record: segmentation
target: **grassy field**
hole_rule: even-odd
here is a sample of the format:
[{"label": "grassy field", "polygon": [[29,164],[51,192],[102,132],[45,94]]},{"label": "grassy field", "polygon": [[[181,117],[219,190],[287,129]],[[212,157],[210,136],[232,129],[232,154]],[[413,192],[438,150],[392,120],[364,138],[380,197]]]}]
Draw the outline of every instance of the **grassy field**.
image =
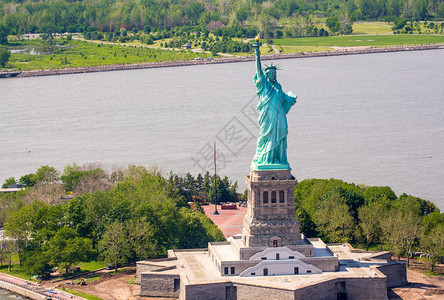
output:
[{"label": "grassy field", "polygon": [[115,45],[94,43],[74,40],[69,41],[60,39],[55,41],[59,44],[56,48],[36,40],[30,41],[11,41],[12,47],[9,49],[21,49],[24,47],[34,47],[41,48],[46,51],[50,48],[51,53],[42,55],[24,54],[13,53],[10,58],[10,62],[14,69],[21,70],[43,69],[79,67],[115,64],[125,64],[149,62],[184,60],[193,59],[197,57],[205,57],[209,56],[208,54],[198,53],[183,50],[179,51],[162,50],[145,47]]},{"label": "grassy field", "polygon": [[284,53],[299,53],[312,52],[316,52],[331,51],[335,49],[324,46],[288,46],[276,45],[277,49],[281,52],[280,53],[286,54]]},{"label": "grassy field", "polygon": [[79,264],[80,270],[83,272],[88,272],[100,269],[106,267],[107,264],[101,261],[93,261],[89,262],[84,262]]},{"label": "grassy field", "polygon": [[32,275],[24,270],[22,267],[20,267],[18,263],[14,263],[11,267],[11,272],[8,272],[8,265],[4,265],[0,266],[0,272],[6,274],[17,277],[22,279],[29,280],[31,279]]},{"label": "grassy field", "polygon": [[302,38],[273,39],[274,45],[293,46],[324,46],[331,47],[336,46],[340,47],[363,46],[388,46],[411,45],[431,44],[438,43],[444,43],[444,36],[432,35],[365,35],[363,36],[353,35],[347,36],[316,37]]},{"label": "grassy field", "polygon": [[[13,258],[13,262],[11,266],[11,272],[8,272],[8,266],[7,264],[3,264],[0,268],[0,272],[3,273],[13,276],[28,280],[32,277],[32,274],[31,274],[24,270],[24,268],[19,266],[18,260],[18,256],[14,254]],[[81,270],[76,273],[85,273],[106,267],[106,263],[99,261],[92,261],[90,262],[83,262],[77,265],[81,268],[79,269]],[[71,276],[74,274],[70,274],[62,276],[65,277]]]},{"label": "grassy field", "polygon": [[72,289],[67,288],[65,291],[74,295],[82,297],[89,300],[103,300],[102,298],[92,295],[88,294]]},{"label": "grassy field", "polygon": [[[60,39],[55,39],[52,45],[40,40],[10,40],[9,50],[30,49],[39,54],[12,53],[9,62],[11,68],[18,70],[57,69],[65,68],[138,63],[183,60],[191,60],[198,57],[205,58],[212,56],[208,53],[198,53],[187,50],[161,50],[152,47],[160,47],[160,43],[164,43],[169,40],[158,41],[149,47],[143,47],[136,41],[131,44],[122,45],[97,42],[90,42],[79,40]],[[346,36],[315,37],[297,38],[273,39],[273,46],[281,53],[295,53],[329,51],[337,47],[348,47],[365,46],[382,47],[444,43],[444,35],[402,34],[390,34],[391,28],[385,23],[376,23],[359,23],[353,25],[355,34]],[[268,46],[262,46],[260,51],[263,55],[276,53],[274,49]],[[237,56],[253,55],[251,53],[232,53]],[[367,35],[376,31],[379,35]]]},{"label": "grassy field", "polygon": [[353,34],[361,34],[376,35],[387,34],[391,34],[393,33],[392,28],[393,25],[388,24],[390,23],[376,22],[364,22],[362,23],[356,23],[352,25],[353,30]]}]

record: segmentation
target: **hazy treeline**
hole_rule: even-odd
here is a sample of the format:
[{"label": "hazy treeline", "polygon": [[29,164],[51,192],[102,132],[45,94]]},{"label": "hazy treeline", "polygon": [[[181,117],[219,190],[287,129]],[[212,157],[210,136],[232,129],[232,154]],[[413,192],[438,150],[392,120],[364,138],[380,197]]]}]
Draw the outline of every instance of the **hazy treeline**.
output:
[{"label": "hazy treeline", "polygon": [[335,243],[349,242],[354,244],[363,245],[368,249],[370,245],[378,245],[378,249],[390,250],[395,255],[399,256],[418,251],[428,254],[428,262],[434,267],[440,257],[444,256],[444,213],[441,213],[436,205],[429,201],[405,194],[397,197],[391,188],[385,187],[358,186],[335,179],[325,180],[315,179],[301,181],[295,189],[296,215],[301,224],[301,231],[309,237],[321,236],[326,242]]},{"label": "hazy treeline", "polygon": [[[25,183],[25,178],[33,177],[26,190],[15,194],[0,195],[1,214],[0,224],[4,229],[4,234],[8,239],[4,241],[5,246],[0,252],[0,261],[10,261],[12,253],[17,253],[24,268],[32,274],[43,274],[52,267],[58,266],[67,270],[71,265],[84,261],[103,259],[115,267],[128,261],[138,260],[165,255],[168,249],[206,247],[209,241],[225,241],[223,234],[208,217],[198,211],[193,212],[189,209],[186,199],[156,170],[148,171],[144,168],[132,166],[109,173],[96,166],[85,168],[74,165],[66,167],[61,178],[53,167],[43,166],[34,174],[29,174],[21,178],[20,182]],[[72,190],[78,196],[68,197]]]},{"label": "hazy treeline", "polygon": [[[176,174],[170,173],[168,180],[179,193],[186,198],[189,202],[193,201],[191,196],[197,196],[209,201],[214,201],[216,193],[218,203],[225,202],[238,202],[240,199],[240,195],[238,195],[237,190],[238,185],[236,181],[234,184],[225,175],[223,179],[218,175],[212,175],[208,171],[203,175],[199,173],[195,178],[189,173],[182,177]],[[216,176],[216,183],[215,180],[215,176]]]},{"label": "hazy treeline", "polygon": [[34,32],[84,32],[90,28],[103,32],[113,31],[117,28],[133,29],[159,31],[178,26],[200,26],[209,30],[220,28],[226,25],[257,26],[259,31],[268,34],[273,33],[277,27],[294,27],[306,25],[312,21],[303,17],[310,15],[314,15],[322,17],[337,17],[339,22],[344,26],[353,21],[383,19],[393,20],[399,17],[403,17],[413,20],[423,20],[437,18],[444,18],[444,2],[440,0],[288,0],[271,0],[267,1],[257,0],[236,1],[232,0],[210,0],[206,1],[190,0],[87,0],[80,1],[72,0],[2,0],[0,4],[0,23],[8,27],[12,34]]}]

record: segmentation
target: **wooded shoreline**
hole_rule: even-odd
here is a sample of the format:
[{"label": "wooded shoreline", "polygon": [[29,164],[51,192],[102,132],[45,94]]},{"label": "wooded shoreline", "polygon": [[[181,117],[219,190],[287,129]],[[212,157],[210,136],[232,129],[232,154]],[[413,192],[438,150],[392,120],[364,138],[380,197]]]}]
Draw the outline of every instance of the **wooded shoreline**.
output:
[{"label": "wooded shoreline", "polygon": [[[251,61],[256,58],[253,56],[237,57],[229,57],[219,58],[212,60],[191,60],[171,61],[148,63],[126,64],[122,64],[95,66],[72,68],[38,70],[24,71],[16,77],[23,77],[46,76],[96,72],[142,69],[171,67],[182,66],[228,63]],[[321,57],[326,56],[352,55],[391,52],[412,51],[440,49],[444,49],[444,44],[434,44],[432,45],[404,46],[377,48],[370,47],[366,48],[359,48],[353,47],[340,49],[332,51],[316,52],[281,54],[263,55],[261,60],[271,60],[297,58]]]}]

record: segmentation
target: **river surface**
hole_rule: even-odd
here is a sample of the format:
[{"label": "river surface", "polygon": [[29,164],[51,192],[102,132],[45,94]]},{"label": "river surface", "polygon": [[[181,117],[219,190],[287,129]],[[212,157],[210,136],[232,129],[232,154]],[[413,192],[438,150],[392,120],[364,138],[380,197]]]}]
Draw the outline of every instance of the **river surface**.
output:
[{"label": "river surface", "polygon": [[[213,171],[213,141],[217,142],[218,173],[239,182],[241,193],[245,187],[242,176],[248,173],[250,163],[255,151],[258,129],[254,107],[257,100],[252,78],[255,71],[255,62],[238,63],[95,73],[0,80],[0,182],[11,176],[18,178],[25,174],[34,172],[42,165],[52,165],[62,172],[65,164],[99,162],[109,169],[130,164],[160,167],[166,175],[170,170],[182,175],[189,171],[196,176],[198,172]],[[285,91],[293,91],[298,97],[298,101],[289,112],[288,158],[294,176],[299,180],[310,178],[336,178],[358,184],[390,186],[398,196],[405,193],[431,200],[444,210],[444,50],[423,51],[279,60],[278,80]]]},{"label": "river surface", "polygon": [[22,300],[27,299],[23,297],[8,291],[0,288],[0,300]]}]

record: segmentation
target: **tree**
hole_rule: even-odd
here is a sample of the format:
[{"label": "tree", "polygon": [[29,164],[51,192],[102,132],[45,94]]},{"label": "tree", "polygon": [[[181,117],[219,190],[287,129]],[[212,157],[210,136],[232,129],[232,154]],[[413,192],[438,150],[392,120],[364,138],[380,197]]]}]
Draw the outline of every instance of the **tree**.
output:
[{"label": "tree", "polygon": [[46,252],[39,249],[28,249],[30,250],[25,250],[23,255],[24,257],[24,266],[27,270],[30,273],[34,275],[42,275],[49,271],[51,269],[50,260],[50,259],[46,253]]},{"label": "tree", "polygon": [[407,267],[409,267],[409,260],[413,246],[419,234],[422,217],[420,200],[419,202],[417,197],[405,196],[402,198],[400,197],[396,204],[392,208],[391,210],[386,213],[382,222],[382,226],[385,240],[388,242],[389,247],[399,259],[402,253],[405,252],[407,256]]},{"label": "tree", "polygon": [[26,244],[26,241],[29,239],[30,235],[31,224],[30,219],[32,212],[27,205],[22,207],[17,209],[18,210],[11,211],[7,217],[6,221],[4,225],[4,230],[5,236],[10,238],[13,244],[14,250],[15,248],[19,255],[19,261],[20,267],[22,264],[21,253]]},{"label": "tree", "polygon": [[99,243],[99,249],[105,261],[111,264],[115,269],[117,271],[119,265],[127,262],[130,256],[130,253],[128,245],[128,237],[123,224],[119,222],[114,222],[107,226],[103,235]]},{"label": "tree", "polygon": [[329,242],[342,243],[349,242],[351,239],[354,226],[354,221],[352,216],[350,215],[348,207],[345,203],[345,200],[337,193],[331,193],[328,197],[322,204],[316,214],[316,223],[319,224],[319,229],[321,234],[326,237]]},{"label": "tree", "polygon": [[26,187],[31,187],[35,185],[37,181],[37,176],[35,174],[31,173],[31,174],[24,175],[19,179],[19,183],[25,186]]},{"label": "tree", "polygon": [[97,168],[96,169],[84,171],[76,170],[64,171],[64,173],[61,177],[61,181],[62,181],[66,190],[75,192],[75,194],[80,195],[94,192],[98,190],[106,190],[110,187],[107,175],[104,170]]},{"label": "tree", "polygon": [[307,237],[316,237],[318,233],[316,229],[316,225],[315,224],[308,213],[306,212],[304,208],[300,207],[302,208],[297,209],[296,212],[296,217],[300,224],[300,231]]},{"label": "tree", "polygon": [[53,167],[51,167],[47,165],[43,166],[41,166],[36,172],[37,180],[45,184],[48,183],[53,183],[59,180],[59,172]]},{"label": "tree", "polygon": [[382,230],[382,234],[381,238],[391,251],[393,255],[398,256],[398,261],[403,250],[401,240],[402,238],[400,232],[400,227],[402,227],[401,219],[402,219],[400,212],[394,209],[393,211],[387,211],[383,214],[382,219],[381,226]]},{"label": "tree", "polygon": [[7,49],[1,48],[0,49],[0,67],[6,67],[7,64],[9,60],[11,53]]},{"label": "tree", "polygon": [[89,237],[91,233],[92,229],[92,224],[86,221],[85,202],[82,197],[76,197],[64,205],[65,212],[64,217],[67,226],[75,229],[79,236],[85,237]]},{"label": "tree", "polygon": [[338,18],[340,25],[341,33],[346,34],[350,34],[353,32],[352,23],[348,12],[346,11],[341,11]]},{"label": "tree", "polygon": [[189,209],[183,208],[180,211],[181,218],[180,231],[181,236],[180,241],[181,241],[179,247],[185,249],[194,248],[196,247],[201,248],[206,247],[209,241],[207,233],[203,227],[199,217],[197,214],[192,212]]},{"label": "tree", "polygon": [[426,18],[427,12],[428,1],[424,0],[414,0],[413,3],[414,3],[413,12],[413,16],[417,19],[423,20]]},{"label": "tree", "polygon": [[433,272],[437,263],[439,263],[439,258],[444,256],[444,223],[442,223],[435,228],[428,234],[422,234],[421,239],[421,247],[422,251],[426,252],[427,256],[424,259],[429,263],[431,267],[431,271]]},{"label": "tree", "polygon": [[94,249],[98,241],[100,236],[104,229],[104,225],[106,221],[106,217],[108,213],[112,208],[112,198],[108,194],[98,191],[84,197],[85,220],[91,228],[90,237],[92,239]]},{"label": "tree", "polygon": [[152,237],[154,237],[154,229],[152,225],[144,218],[142,219],[132,219],[128,220],[125,227],[127,232],[128,238],[128,243],[133,254],[132,257],[140,260],[149,258],[157,256],[157,247],[156,240]]},{"label": "tree", "polygon": [[274,28],[276,28],[277,23],[275,19],[271,16],[267,14],[263,13],[261,14],[260,14],[258,18],[259,20],[259,24],[261,35],[265,38],[272,38],[274,34],[273,33]]},{"label": "tree", "polygon": [[12,260],[12,254],[16,251],[15,242],[12,240],[7,240],[3,241],[3,247],[2,251],[4,252],[5,256],[8,260],[8,272],[11,272]]},{"label": "tree", "polygon": [[424,216],[424,217],[422,221],[423,234],[429,234],[433,229],[442,224],[444,224],[444,213],[440,213],[439,211],[436,211],[432,213],[431,212],[430,216]]},{"label": "tree", "polygon": [[333,32],[338,32],[340,29],[341,24],[340,24],[338,16],[332,16],[334,15],[327,17],[326,23],[327,27]]},{"label": "tree", "polygon": [[243,26],[245,21],[248,17],[248,13],[245,7],[241,7],[243,8],[239,8],[235,13],[235,17],[238,22]]},{"label": "tree", "polygon": [[0,248],[0,266],[3,266],[3,260],[4,262],[7,257],[6,251],[5,251],[4,247],[2,248]]},{"label": "tree", "polygon": [[11,177],[7,178],[2,186],[2,188],[7,188],[10,186],[8,185],[13,185],[17,183],[14,177]]},{"label": "tree", "polygon": [[[8,40],[7,38],[10,31],[9,27],[8,27],[4,25],[0,24],[0,44],[6,45],[7,43],[8,45]],[[1,48],[0,50],[1,52]]]},{"label": "tree", "polygon": [[390,187],[386,186],[376,186],[372,187],[364,186],[360,186],[360,187],[363,191],[366,204],[370,204],[374,203],[388,200],[389,201],[394,201],[398,198],[394,192]]},{"label": "tree", "polygon": [[395,21],[395,25],[391,28],[394,30],[403,29],[407,23],[407,19],[405,18],[397,18]]},{"label": "tree", "polygon": [[360,221],[359,225],[363,231],[367,243],[366,248],[367,251],[369,249],[369,245],[377,239],[381,233],[381,227],[380,223],[381,219],[381,210],[379,206],[375,205],[369,206],[363,206],[358,209],[358,214]]},{"label": "tree", "polygon": [[29,203],[37,199],[47,203],[58,203],[63,196],[65,195],[65,191],[61,183],[57,183],[47,184],[41,182],[37,182],[32,188],[28,190],[23,198],[25,202]]},{"label": "tree", "polygon": [[44,246],[46,252],[52,263],[65,269],[67,274],[69,270],[69,267],[76,263],[86,260],[92,249],[92,244],[90,240],[86,238],[79,237],[77,233],[74,229],[67,227],[62,227],[57,232]]}]

